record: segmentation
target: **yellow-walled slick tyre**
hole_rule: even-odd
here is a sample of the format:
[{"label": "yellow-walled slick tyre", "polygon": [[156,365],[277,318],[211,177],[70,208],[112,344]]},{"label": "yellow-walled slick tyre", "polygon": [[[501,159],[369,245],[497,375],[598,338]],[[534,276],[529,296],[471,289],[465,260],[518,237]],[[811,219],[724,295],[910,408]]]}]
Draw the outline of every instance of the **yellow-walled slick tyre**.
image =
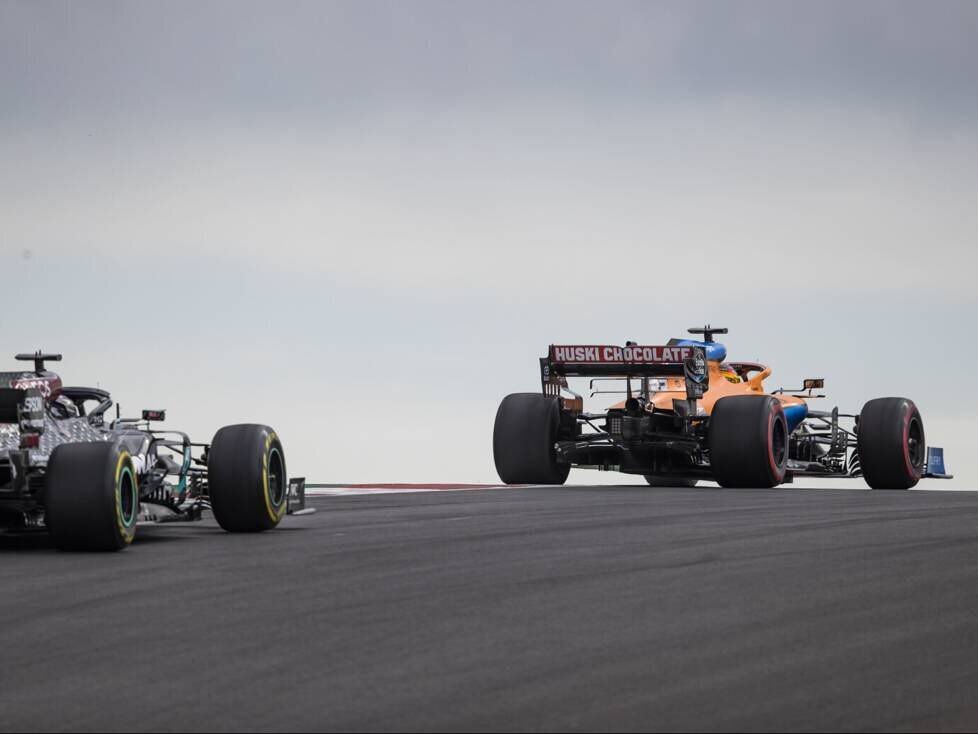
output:
[{"label": "yellow-walled slick tyre", "polygon": [[54,449],[48,462],[44,489],[45,521],[56,546],[64,550],[117,551],[129,545],[134,538],[139,505],[138,485],[131,456],[125,448],[113,442],[93,442],[61,445]]},{"label": "yellow-walled slick tyre", "polygon": [[213,438],[207,457],[209,497],[215,519],[224,530],[231,532],[259,532],[276,527],[286,513],[288,489],[284,452],[276,433],[267,426],[252,424],[240,424],[221,428]]}]

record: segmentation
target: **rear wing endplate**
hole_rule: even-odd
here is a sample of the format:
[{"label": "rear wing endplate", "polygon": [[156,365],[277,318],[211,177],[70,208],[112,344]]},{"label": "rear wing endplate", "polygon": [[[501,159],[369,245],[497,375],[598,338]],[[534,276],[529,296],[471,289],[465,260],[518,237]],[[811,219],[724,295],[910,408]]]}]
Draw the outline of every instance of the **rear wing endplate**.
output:
[{"label": "rear wing endplate", "polygon": [[28,389],[0,388],[0,423],[7,424],[18,424],[21,431],[43,431],[44,425],[44,399],[40,391],[34,388]]}]

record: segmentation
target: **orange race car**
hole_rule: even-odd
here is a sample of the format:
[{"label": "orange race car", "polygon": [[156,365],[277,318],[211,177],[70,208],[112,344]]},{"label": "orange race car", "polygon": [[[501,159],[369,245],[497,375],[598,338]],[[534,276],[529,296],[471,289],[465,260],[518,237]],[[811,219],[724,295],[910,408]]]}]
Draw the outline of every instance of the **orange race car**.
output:
[{"label": "orange race car", "polygon": [[[500,479],[509,484],[564,484],[571,466],[644,475],[649,484],[660,486],[693,486],[700,480],[713,480],[726,487],[772,487],[800,476],[833,477],[862,477],[875,489],[908,489],[923,477],[946,478],[942,448],[926,447],[922,417],[911,399],[894,397],[869,400],[858,415],[812,410],[807,403],[823,385],[822,379],[806,379],[800,389],[766,392],[763,382],[772,372],[765,364],[726,361],[726,348],[712,338],[728,329],[707,327],[688,330],[703,340],[673,339],[663,346],[553,345],[540,361],[543,393],[519,393],[506,396],[497,410],[493,440],[494,460]],[[568,377],[588,377],[591,395],[620,394],[626,398],[602,413],[585,413],[583,397],[569,388]]]}]

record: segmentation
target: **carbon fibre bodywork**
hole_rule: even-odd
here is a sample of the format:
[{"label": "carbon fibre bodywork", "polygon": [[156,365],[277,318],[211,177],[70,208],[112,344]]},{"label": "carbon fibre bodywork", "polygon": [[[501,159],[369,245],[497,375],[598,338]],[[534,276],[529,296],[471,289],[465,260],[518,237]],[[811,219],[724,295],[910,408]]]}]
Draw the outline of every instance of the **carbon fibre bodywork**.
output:
[{"label": "carbon fibre bodywork", "polygon": [[[52,451],[61,444],[112,440],[113,432],[106,428],[93,426],[86,417],[54,418],[49,411],[44,417],[44,426],[39,436],[38,448],[26,449],[32,466],[42,467],[46,465]],[[9,458],[10,451],[20,451],[21,432],[18,426],[13,424],[0,424],[0,462]]]}]

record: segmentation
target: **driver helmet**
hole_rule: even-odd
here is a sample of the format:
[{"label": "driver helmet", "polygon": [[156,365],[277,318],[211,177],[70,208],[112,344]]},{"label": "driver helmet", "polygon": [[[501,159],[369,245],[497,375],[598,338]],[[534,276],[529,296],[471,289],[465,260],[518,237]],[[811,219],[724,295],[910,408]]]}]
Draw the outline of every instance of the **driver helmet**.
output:
[{"label": "driver helmet", "polygon": [[60,394],[51,400],[50,407],[52,414],[57,418],[63,419],[70,418],[76,418],[80,416],[79,410],[76,404],[71,399],[64,395]]},{"label": "driver helmet", "polygon": [[720,366],[720,374],[728,381],[732,383],[739,384],[742,380],[735,370],[728,364],[722,363]]}]

